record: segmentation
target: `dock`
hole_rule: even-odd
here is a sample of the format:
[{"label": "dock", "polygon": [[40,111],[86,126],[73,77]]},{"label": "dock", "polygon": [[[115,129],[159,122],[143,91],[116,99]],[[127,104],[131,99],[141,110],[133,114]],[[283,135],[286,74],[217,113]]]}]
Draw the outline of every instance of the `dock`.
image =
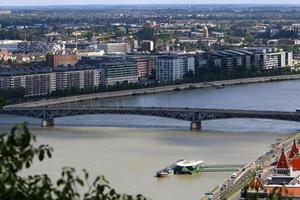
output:
[{"label": "dock", "polygon": [[[196,172],[197,173],[192,173],[195,174],[205,172],[235,172],[241,170],[245,166],[242,164],[217,164],[215,165],[204,165],[204,166],[199,168]],[[160,172],[165,172],[169,170],[169,169],[174,170],[176,163],[173,163],[173,164],[166,167],[158,171],[157,173]],[[160,177],[162,176],[157,176],[157,175],[155,176]],[[170,173],[169,175],[171,175]]]}]

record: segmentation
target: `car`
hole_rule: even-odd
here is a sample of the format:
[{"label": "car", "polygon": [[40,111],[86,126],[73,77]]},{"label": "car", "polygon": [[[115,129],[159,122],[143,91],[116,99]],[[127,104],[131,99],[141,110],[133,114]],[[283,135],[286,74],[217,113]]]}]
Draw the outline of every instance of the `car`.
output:
[{"label": "car", "polygon": [[234,172],[231,176],[231,178],[236,178],[237,174],[235,173]]}]

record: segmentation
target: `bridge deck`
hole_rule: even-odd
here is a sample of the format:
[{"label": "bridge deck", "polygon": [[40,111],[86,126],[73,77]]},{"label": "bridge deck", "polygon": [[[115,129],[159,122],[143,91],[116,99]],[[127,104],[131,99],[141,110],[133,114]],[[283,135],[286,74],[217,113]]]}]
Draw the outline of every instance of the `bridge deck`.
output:
[{"label": "bridge deck", "polygon": [[0,110],[0,114],[6,114],[24,116],[39,118],[44,120],[67,116],[81,115],[92,114],[128,114],[139,115],[152,116],[163,117],[182,120],[194,122],[200,122],[203,120],[223,119],[232,118],[256,118],[267,119],[284,120],[300,122],[300,112],[296,111],[274,111],[252,110],[224,109],[195,108],[162,107],[97,107],[93,108],[89,107],[75,107],[57,108],[45,107],[23,108],[9,108]]}]

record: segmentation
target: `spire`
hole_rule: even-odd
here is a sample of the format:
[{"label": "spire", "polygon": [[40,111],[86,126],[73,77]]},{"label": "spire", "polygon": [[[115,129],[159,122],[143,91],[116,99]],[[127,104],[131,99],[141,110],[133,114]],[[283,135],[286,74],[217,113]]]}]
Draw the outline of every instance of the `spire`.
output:
[{"label": "spire", "polygon": [[284,153],[284,148],[282,148],[282,152],[280,157],[277,163],[277,168],[282,168],[280,169],[285,168],[287,168],[285,169],[289,168],[289,163],[286,158],[285,151]]},{"label": "spire", "polygon": [[288,159],[291,159],[297,155],[298,155],[299,151],[299,149],[298,149],[296,144],[296,140],[294,138],[294,142],[288,157],[290,158]]}]

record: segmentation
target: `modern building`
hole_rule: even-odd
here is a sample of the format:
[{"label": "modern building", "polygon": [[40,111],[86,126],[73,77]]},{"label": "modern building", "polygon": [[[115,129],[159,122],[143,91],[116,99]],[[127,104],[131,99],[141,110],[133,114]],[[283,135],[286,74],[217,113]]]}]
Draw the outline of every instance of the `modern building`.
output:
[{"label": "modern building", "polygon": [[107,43],[99,44],[97,49],[104,50],[105,54],[123,54],[130,53],[131,51],[131,49],[130,44],[123,42],[109,42],[111,43]]},{"label": "modern building", "polygon": [[293,64],[293,56],[292,52],[287,52],[280,50],[277,48],[269,48],[259,47],[261,48],[253,47],[245,48],[231,50],[217,51],[202,53],[196,56],[196,68],[198,69],[204,67],[217,67],[225,71],[231,71],[237,69],[248,69],[254,66],[258,67],[262,69],[274,69],[283,67],[292,66]]},{"label": "modern building", "polygon": [[136,64],[138,69],[138,76],[139,78],[143,78],[152,74],[152,73],[155,68],[155,60],[156,56],[146,55],[143,56],[139,55],[127,55],[126,58],[128,61]]},{"label": "modern building", "polygon": [[258,47],[248,47],[250,48],[245,48],[245,50],[250,51],[254,53],[254,65],[263,69],[272,69],[284,67],[293,65],[292,64],[292,52],[286,52],[281,49],[276,48]]},{"label": "modern building", "polygon": [[102,61],[101,65],[105,72],[105,83],[108,85],[113,85],[117,83],[128,82],[138,82],[139,78],[138,77],[138,68],[136,63],[128,61],[126,57],[120,56],[104,56],[102,60]]},{"label": "modern building", "polygon": [[194,72],[195,70],[195,59],[193,56],[189,55],[181,55],[172,54],[168,55],[164,55],[160,56],[156,59],[156,79],[160,82],[171,82],[182,79],[187,72],[190,71]]},{"label": "modern building", "polygon": [[55,68],[45,67],[29,67],[7,68],[0,68],[0,89],[25,88],[26,96],[41,96],[50,94],[54,91],[59,90],[72,89],[80,89],[93,88],[100,85],[104,84],[105,81],[104,76],[104,71],[103,69],[90,66],[81,66],[77,65],[72,67],[59,67]]},{"label": "modern building", "polygon": [[104,70],[100,68],[96,68],[91,66],[75,66],[71,67],[60,67],[53,69],[53,71],[56,75],[56,90],[62,90],[70,88],[80,89],[93,88],[98,86],[104,84]]},{"label": "modern building", "polygon": [[[130,61],[127,57],[128,56],[118,55],[106,55],[108,56],[94,57],[82,57],[82,58],[79,62],[79,64],[84,64],[93,66],[103,68],[105,76],[105,84],[109,85],[113,85],[117,83],[128,82],[138,82],[139,78],[138,66],[138,62],[134,62],[132,58]],[[140,69],[142,74],[144,73],[144,69]]]},{"label": "modern building", "polygon": [[56,84],[55,73],[52,73],[49,68],[39,67],[19,67],[17,68],[0,68],[0,89],[21,88],[19,87],[25,88],[26,94],[28,96],[40,96],[50,94],[51,92],[56,90]]}]

